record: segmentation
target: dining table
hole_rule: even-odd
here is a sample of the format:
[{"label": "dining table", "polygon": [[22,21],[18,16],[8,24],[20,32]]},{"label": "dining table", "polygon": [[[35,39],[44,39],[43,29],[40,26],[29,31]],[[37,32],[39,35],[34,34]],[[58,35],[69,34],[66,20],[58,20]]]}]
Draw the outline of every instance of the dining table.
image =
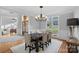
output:
[{"label": "dining table", "polygon": [[41,39],[42,41],[42,33],[31,33],[31,41],[35,42],[35,46],[36,52],[39,52],[39,43]]}]

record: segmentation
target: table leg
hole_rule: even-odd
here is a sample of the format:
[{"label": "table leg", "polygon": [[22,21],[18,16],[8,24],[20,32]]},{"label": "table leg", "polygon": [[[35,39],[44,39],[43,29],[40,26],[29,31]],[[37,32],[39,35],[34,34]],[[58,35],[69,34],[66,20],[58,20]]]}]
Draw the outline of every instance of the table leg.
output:
[{"label": "table leg", "polygon": [[78,53],[78,49],[76,45],[70,44],[67,45],[69,46],[68,51],[70,53]]},{"label": "table leg", "polygon": [[36,39],[36,45],[35,43],[36,47],[36,52],[40,52],[39,51],[38,39]]}]

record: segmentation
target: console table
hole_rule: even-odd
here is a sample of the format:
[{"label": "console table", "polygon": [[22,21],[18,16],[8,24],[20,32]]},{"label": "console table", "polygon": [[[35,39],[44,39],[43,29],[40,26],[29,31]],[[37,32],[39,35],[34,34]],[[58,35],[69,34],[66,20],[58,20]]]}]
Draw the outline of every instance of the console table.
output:
[{"label": "console table", "polygon": [[[66,44],[65,48],[69,49],[68,50],[69,53],[71,51],[69,50],[74,50],[74,54],[76,52],[78,52],[77,46],[78,48],[79,44],[79,40],[77,39],[72,39],[68,37],[62,37],[64,36],[60,37],[62,36],[53,35],[52,38],[65,42],[66,42]],[[75,46],[75,49],[71,49],[73,45],[74,48]]]}]

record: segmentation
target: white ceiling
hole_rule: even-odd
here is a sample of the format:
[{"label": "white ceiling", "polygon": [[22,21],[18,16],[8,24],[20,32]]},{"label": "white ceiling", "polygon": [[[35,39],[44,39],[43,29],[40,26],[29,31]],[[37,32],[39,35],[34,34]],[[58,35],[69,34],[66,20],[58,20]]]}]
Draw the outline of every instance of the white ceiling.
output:
[{"label": "white ceiling", "polygon": [[[13,15],[11,16],[16,15],[23,15],[32,16],[36,16],[40,14],[40,10],[39,6],[0,6],[0,15]],[[43,9],[43,14],[46,15],[58,15],[70,12],[72,12],[77,8],[79,7],[77,6],[78,7],[74,6],[44,6]]]}]

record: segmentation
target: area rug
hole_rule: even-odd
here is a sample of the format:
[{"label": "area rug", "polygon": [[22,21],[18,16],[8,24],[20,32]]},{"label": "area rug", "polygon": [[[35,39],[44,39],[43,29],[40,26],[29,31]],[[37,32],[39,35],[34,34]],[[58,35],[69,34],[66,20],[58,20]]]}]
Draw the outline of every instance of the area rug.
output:
[{"label": "area rug", "polygon": [[25,37],[18,35],[16,35],[8,38],[0,38],[0,43],[11,42],[13,42],[17,40],[23,40],[21,39]]},{"label": "area rug", "polygon": [[[40,53],[57,53],[62,43],[62,42],[55,39],[52,39],[52,43],[47,47],[46,46],[43,52],[41,48],[39,52]],[[29,51],[28,47],[26,51],[25,48],[25,43],[22,43],[22,44],[15,46],[11,48],[9,49],[11,49],[13,53],[29,53]],[[36,53],[34,49],[33,51],[30,52],[32,53]]]}]

